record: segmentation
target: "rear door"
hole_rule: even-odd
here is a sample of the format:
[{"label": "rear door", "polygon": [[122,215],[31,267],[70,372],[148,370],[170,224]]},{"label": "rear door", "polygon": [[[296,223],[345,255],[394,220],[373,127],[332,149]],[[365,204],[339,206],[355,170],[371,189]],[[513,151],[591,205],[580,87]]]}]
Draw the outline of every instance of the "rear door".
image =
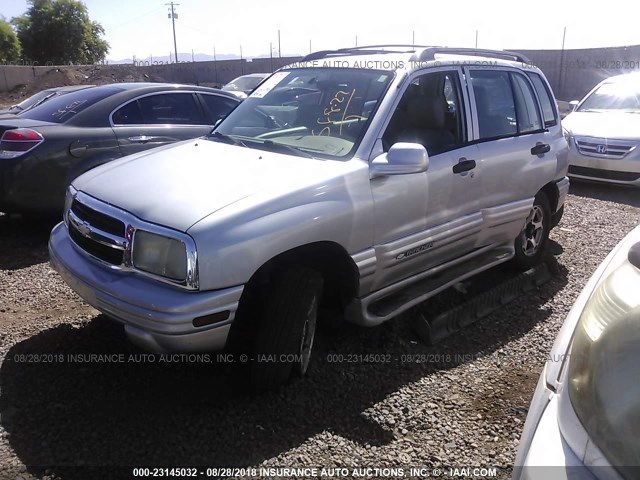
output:
[{"label": "rear door", "polygon": [[481,175],[479,198],[483,221],[483,230],[480,236],[479,245],[499,244],[513,241],[523,226],[537,192],[554,176],[556,163],[550,148],[538,102],[529,78],[518,69],[504,68],[466,68],[466,73],[474,106],[474,138],[479,150],[478,157]]},{"label": "rear door", "polygon": [[212,122],[203,110],[195,94],[191,92],[174,92],[147,94],[124,104],[115,110],[111,116],[112,127],[117,137],[122,154],[126,155],[178,141],[185,140],[202,136],[210,132],[212,128]]}]

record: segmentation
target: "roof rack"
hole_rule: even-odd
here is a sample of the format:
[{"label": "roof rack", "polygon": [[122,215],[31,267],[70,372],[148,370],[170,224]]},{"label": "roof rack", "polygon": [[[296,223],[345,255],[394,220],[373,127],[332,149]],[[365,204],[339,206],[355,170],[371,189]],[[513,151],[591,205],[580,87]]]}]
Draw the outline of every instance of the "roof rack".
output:
[{"label": "roof rack", "polygon": [[517,61],[523,63],[531,64],[531,62],[526,56],[512,51],[469,48],[443,47],[427,47],[420,52],[416,52],[411,58],[410,61],[415,62],[435,60],[435,54],[459,54],[479,56],[508,59]]},{"label": "roof rack", "polygon": [[381,45],[371,45],[356,47],[351,47],[332,50],[324,50],[311,53],[302,58],[300,61],[305,62],[316,60],[332,56],[363,55],[372,54],[401,53],[408,53],[415,52],[419,49],[427,49],[432,47],[420,45],[402,44],[385,44]]}]

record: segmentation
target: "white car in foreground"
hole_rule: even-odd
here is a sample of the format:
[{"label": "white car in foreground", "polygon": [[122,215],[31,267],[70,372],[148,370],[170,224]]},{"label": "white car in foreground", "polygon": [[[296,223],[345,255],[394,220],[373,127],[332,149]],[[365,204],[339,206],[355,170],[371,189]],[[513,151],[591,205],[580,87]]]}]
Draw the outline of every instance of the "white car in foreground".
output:
[{"label": "white car in foreground", "polygon": [[640,478],[640,383],[637,378],[640,368],[640,227],[637,227],[618,244],[592,276],[571,310],[565,321],[542,373],[531,404],[520,443],[513,474],[513,479],[623,479]]},{"label": "white car in foreground", "polygon": [[599,84],[580,101],[575,110],[561,121],[569,144],[569,177],[602,182],[640,186],[640,142],[640,72],[610,77]]}]

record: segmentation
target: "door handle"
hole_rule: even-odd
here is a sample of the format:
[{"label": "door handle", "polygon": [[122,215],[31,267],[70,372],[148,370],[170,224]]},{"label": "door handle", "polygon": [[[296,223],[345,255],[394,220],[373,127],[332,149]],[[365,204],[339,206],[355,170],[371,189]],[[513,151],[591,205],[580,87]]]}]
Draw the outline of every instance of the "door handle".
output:
[{"label": "door handle", "polygon": [[160,139],[160,137],[141,135],[137,136],[128,137],[128,140],[134,143],[143,143],[141,144],[147,143],[151,141],[156,141]]},{"label": "door handle", "polygon": [[531,149],[531,154],[534,155],[541,155],[547,153],[551,150],[551,148],[549,144],[538,143],[532,148]]},{"label": "door handle", "polygon": [[471,170],[475,168],[476,164],[475,160],[468,160],[464,157],[458,160],[460,161],[455,165],[453,167],[453,173],[456,174],[466,172]]}]

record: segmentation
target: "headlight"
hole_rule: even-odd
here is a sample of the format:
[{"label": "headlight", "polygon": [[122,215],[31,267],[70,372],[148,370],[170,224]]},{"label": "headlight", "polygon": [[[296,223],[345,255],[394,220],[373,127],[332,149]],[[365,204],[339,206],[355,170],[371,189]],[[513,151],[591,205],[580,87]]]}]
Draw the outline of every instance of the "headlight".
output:
[{"label": "headlight", "polygon": [[571,147],[571,134],[568,130],[563,127],[562,126],[562,131],[565,139],[570,147]]},{"label": "headlight", "polygon": [[176,280],[185,280],[187,276],[187,259],[186,246],[182,241],[142,230],[137,230],[134,235],[132,254],[132,262],[135,268],[171,279]]},{"label": "headlight", "polygon": [[74,199],[77,193],[77,191],[73,186],[69,185],[66,191],[65,198],[63,214],[63,219],[68,226],[68,221],[67,214],[71,208]]},{"label": "headlight", "polygon": [[[584,308],[575,332],[568,369],[568,392],[573,409],[591,438],[604,454],[612,465],[616,465],[623,475],[628,476],[624,466],[640,465],[640,443],[637,436],[640,431],[640,383],[637,378],[640,364],[640,270],[627,260],[607,277],[595,290]],[[628,259],[632,259],[634,255],[640,255],[640,243],[631,248]]]}]

